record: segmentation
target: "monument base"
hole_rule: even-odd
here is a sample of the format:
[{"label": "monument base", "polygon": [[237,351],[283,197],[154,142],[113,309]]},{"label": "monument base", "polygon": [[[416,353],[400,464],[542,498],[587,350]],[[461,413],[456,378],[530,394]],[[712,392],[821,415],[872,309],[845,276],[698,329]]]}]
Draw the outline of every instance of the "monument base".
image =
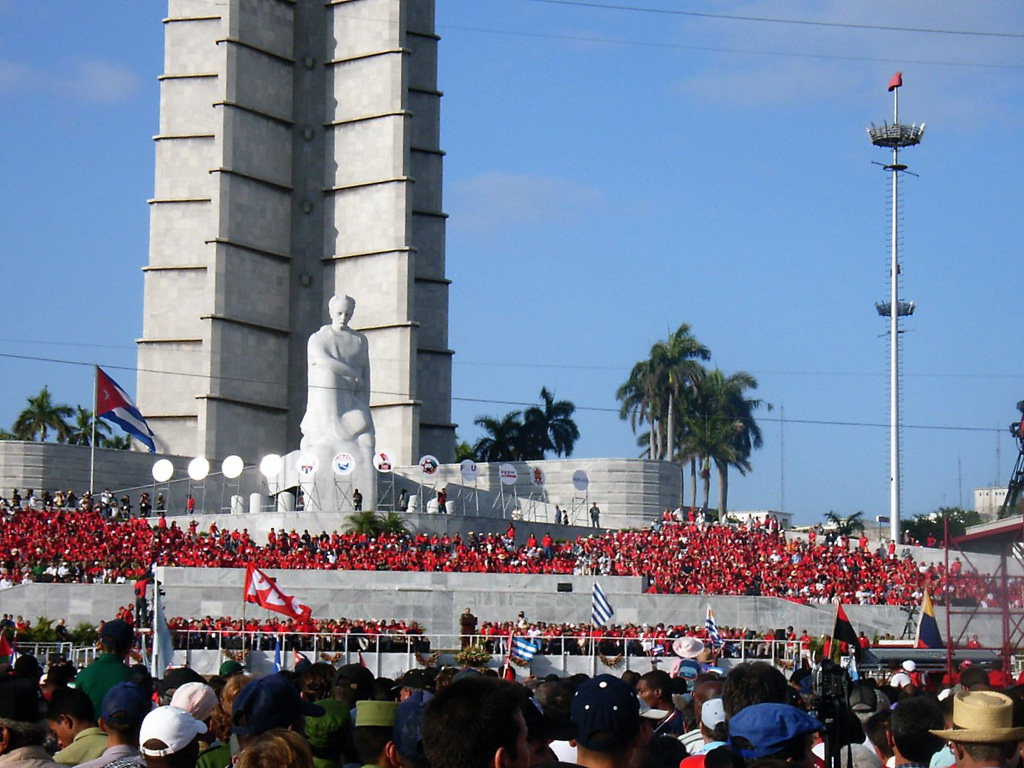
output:
[{"label": "monument base", "polygon": [[319,446],[290,452],[283,457],[282,470],[278,480],[278,486],[282,491],[293,489],[300,498],[303,509],[310,511],[333,512],[354,512],[356,507],[355,498],[357,490],[362,497],[361,510],[376,510],[377,502],[376,470],[369,459],[357,456],[357,446],[353,445]]}]

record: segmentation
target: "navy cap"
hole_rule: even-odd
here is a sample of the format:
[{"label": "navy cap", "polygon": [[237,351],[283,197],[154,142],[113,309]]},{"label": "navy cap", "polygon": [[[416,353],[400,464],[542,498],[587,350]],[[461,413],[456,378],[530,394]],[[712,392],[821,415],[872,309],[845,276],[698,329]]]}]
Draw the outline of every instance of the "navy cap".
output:
[{"label": "navy cap", "polygon": [[428,691],[420,690],[414,692],[404,701],[399,704],[396,710],[393,728],[393,741],[398,752],[403,757],[409,759],[426,759],[422,738],[422,716],[425,705],[435,697]]},{"label": "navy cap", "polygon": [[[771,703],[765,703],[746,707],[738,712],[729,720],[730,744],[734,752],[744,759],[756,759],[776,754],[785,749],[789,742],[799,737],[820,731],[823,726],[817,719],[800,709],[791,705]],[[744,739],[751,747],[744,743],[741,748],[737,743],[737,739]]]},{"label": "navy cap", "polygon": [[639,700],[631,685],[613,675],[602,674],[581,684],[576,691],[571,704],[571,718],[577,729],[576,742],[586,749],[602,752],[613,752],[629,744],[640,731],[640,709]]},{"label": "navy cap", "polygon": [[275,728],[283,728],[292,724],[299,714],[309,716],[320,717],[326,714],[323,708],[302,699],[297,689],[279,672],[252,681],[243,687],[233,702],[232,711],[232,733],[243,736],[260,734]]},{"label": "navy cap", "polygon": [[129,682],[121,682],[111,687],[101,700],[100,715],[106,722],[125,723],[141,723],[146,714],[150,711],[152,703],[143,690],[136,684]]},{"label": "navy cap", "polygon": [[130,625],[119,619],[107,621],[99,633],[99,637],[112,639],[117,645],[130,645],[134,640],[134,631]]}]

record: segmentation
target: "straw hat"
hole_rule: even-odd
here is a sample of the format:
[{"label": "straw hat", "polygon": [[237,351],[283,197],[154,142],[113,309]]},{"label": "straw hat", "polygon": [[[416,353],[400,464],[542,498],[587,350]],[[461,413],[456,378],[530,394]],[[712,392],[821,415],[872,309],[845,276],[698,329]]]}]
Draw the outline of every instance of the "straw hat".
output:
[{"label": "straw hat", "polygon": [[1013,700],[1002,693],[983,691],[969,692],[963,691],[955,695],[953,710],[953,728],[949,730],[931,730],[932,734],[954,742],[983,743],[1011,742],[1024,740],[1024,727],[1012,727],[1013,719]]}]

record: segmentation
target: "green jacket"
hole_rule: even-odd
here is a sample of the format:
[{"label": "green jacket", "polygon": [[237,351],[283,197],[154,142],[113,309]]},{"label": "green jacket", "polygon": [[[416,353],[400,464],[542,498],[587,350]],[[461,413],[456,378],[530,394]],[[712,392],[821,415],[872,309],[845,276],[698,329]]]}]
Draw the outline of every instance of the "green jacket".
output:
[{"label": "green jacket", "polygon": [[96,716],[100,717],[102,713],[101,706],[102,701],[107,692],[115,685],[126,680],[130,674],[130,669],[118,655],[111,653],[104,653],[99,656],[87,667],[78,674],[75,680],[75,687],[85,691],[92,701]]},{"label": "green jacket", "polygon": [[55,754],[53,759],[58,763],[69,766],[74,766],[97,758],[106,750],[108,742],[107,734],[97,727],[91,727],[80,731],[69,745]]}]

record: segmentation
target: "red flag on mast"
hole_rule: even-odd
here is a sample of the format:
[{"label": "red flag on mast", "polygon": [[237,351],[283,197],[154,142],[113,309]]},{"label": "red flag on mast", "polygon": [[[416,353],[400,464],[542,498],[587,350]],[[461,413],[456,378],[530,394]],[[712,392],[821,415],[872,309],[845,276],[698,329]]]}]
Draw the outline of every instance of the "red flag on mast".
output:
[{"label": "red flag on mast", "polygon": [[244,592],[244,602],[254,603],[269,610],[281,613],[297,620],[309,619],[311,613],[311,608],[292,596],[286,593],[277,585],[275,581],[250,563],[246,569]]},{"label": "red flag on mast", "polygon": [[897,88],[903,85],[901,72],[896,72],[890,80],[888,86],[888,91],[891,92]]}]

